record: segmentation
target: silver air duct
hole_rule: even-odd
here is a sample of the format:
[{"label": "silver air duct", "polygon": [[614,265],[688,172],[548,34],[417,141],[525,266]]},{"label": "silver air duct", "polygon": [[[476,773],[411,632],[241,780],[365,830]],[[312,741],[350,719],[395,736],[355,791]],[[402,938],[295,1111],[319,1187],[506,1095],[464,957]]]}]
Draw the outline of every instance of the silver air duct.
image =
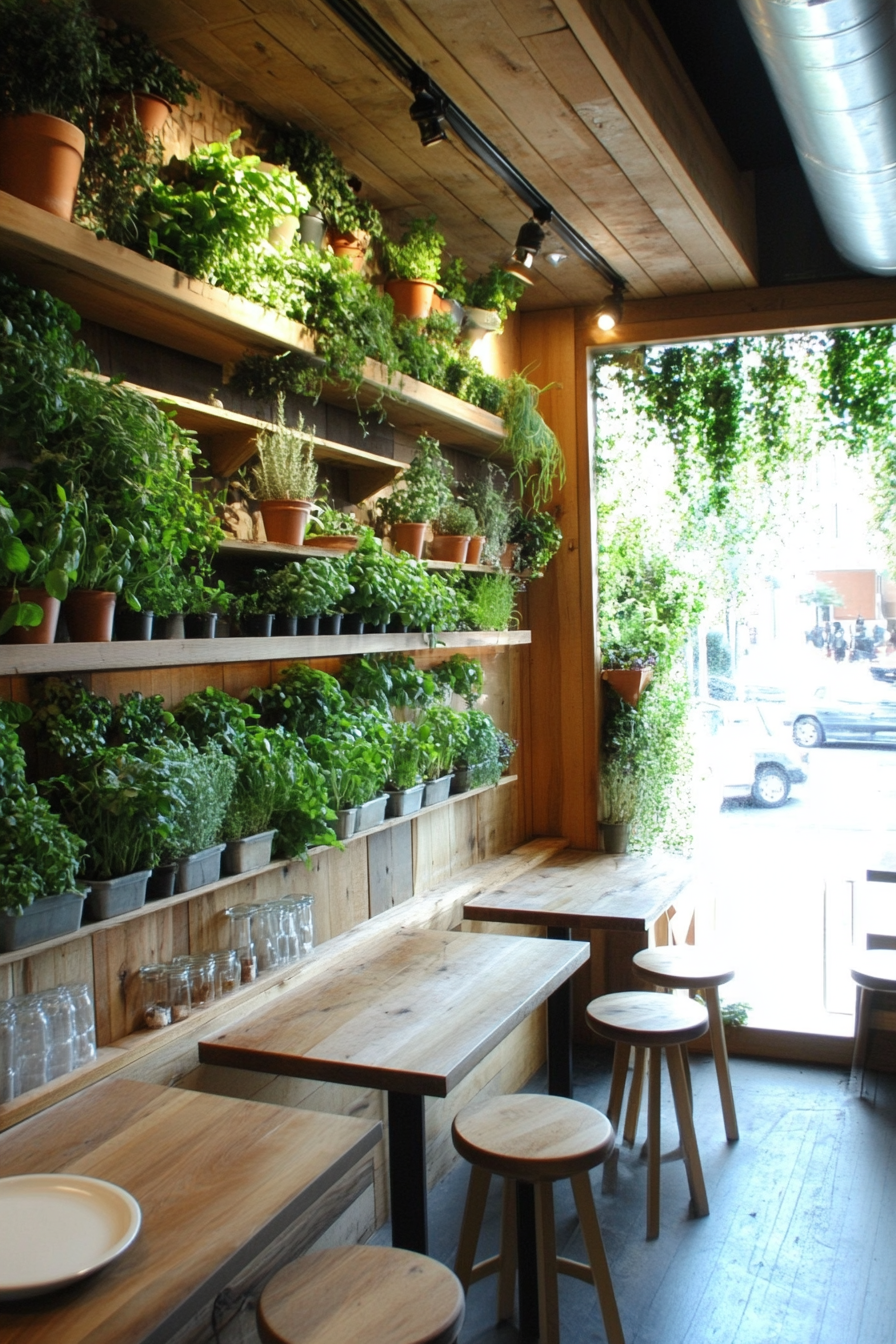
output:
[{"label": "silver air duct", "polygon": [[834,246],[844,258],[862,270],[881,275],[896,275],[896,20],[893,0],[738,0],[780,104],[820,214]]}]

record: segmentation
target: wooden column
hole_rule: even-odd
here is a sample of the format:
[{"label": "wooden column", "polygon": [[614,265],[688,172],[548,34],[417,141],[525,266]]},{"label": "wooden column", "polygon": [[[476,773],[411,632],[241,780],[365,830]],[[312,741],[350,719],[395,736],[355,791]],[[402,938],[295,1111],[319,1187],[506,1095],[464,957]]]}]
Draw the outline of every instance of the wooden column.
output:
[{"label": "wooden column", "polygon": [[596,605],[596,549],[594,495],[588,407],[586,359],[576,353],[574,311],[552,310],[521,317],[521,366],[537,385],[557,384],[541,397],[540,410],[560,440],[566,462],[567,484],[555,493],[553,504],[565,541],[544,575],[529,589],[529,615],[534,639],[530,650],[528,685],[524,690],[524,740],[526,744],[526,827],[528,834],[565,836],[575,848],[597,849],[597,738],[599,674]]}]

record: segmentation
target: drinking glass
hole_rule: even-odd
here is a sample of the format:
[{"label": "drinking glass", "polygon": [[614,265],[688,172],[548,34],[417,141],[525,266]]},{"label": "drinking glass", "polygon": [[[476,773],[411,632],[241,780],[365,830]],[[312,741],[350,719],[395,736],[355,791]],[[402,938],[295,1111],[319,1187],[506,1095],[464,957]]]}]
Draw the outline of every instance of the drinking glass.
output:
[{"label": "drinking glass", "polygon": [[274,970],[280,966],[279,943],[279,920],[275,902],[267,902],[253,906],[250,918],[252,938],[255,948],[258,973]]},{"label": "drinking glass", "polygon": [[227,949],[211,953],[214,977],[215,997],[221,997],[234,991],[241,983],[240,957],[235,949]]},{"label": "drinking glass", "polygon": [[297,916],[297,920],[301,949],[300,955],[304,957],[310,954],[313,949],[314,938],[313,919],[313,897],[308,895],[295,898],[295,904]]},{"label": "drinking glass", "polygon": [[11,1101],[16,1094],[16,1061],[15,1030],[16,1014],[11,1002],[0,1002],[0,1102]]},{"label": "drinking glass", "polygon": [[39,995],[33,994],[16,998],[13,1002],[15,1013],[16,1072],[16,1094],[20,1095],[47,1082],[47,1059],[50,1035],[49,1025]]},{"label": "drinking glass", "polygon": [[74,1069],[76,1031],[74,1006],[68,987],[63,986],[41,993],[40,1000],[49,1027],[46,1071],[47,1082],[70,1072]]},{"label": "drinking glass", "polygon": [[241,983],[248,983],[255,980],[258,970],[258,965],[251,924],[251,918],[256,906],[244,904],[230,907],[224,912],[231,922],[231,933],[230,937],[231,947],[237,954],[240,963]]},{"label": "drinking glass", "polygon": [[74,1067],[77,1068],[96,1059],[96,1041],[94,1008],[89,986],[85,982],[67,986],[71,996],[74,1009],[75,1021]]}]

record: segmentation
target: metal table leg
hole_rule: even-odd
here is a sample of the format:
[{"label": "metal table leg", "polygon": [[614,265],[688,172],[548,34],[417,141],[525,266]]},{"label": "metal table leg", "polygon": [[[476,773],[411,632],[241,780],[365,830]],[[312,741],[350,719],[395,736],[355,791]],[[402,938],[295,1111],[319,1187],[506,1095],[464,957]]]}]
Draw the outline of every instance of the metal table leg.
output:
[{"label": "metal table leg", "polygon": [[425,1097],[389,1091],[388,1096],[390,1202],[393,1246],[428,1255],[427,1180],[425,1120]]},{"label": "metal table leg", "polygon": [[[547,1045],[548,1065],[548,1094],[571,1098],[573,1094],[572,1065],[572,981],[569,979],[548,997],[548,1041]],[[562,927],[547,927],[547,938],[567,941],[571,939],[571,929]]]},{"label": "metal table leg", "polygon": [[535,1205],[535,1188],[530,1182],[518,1181],[516,1185],[518,1276],[519,1323],[521,1344],[526,1344],[539,1338],[539,1305]]}]

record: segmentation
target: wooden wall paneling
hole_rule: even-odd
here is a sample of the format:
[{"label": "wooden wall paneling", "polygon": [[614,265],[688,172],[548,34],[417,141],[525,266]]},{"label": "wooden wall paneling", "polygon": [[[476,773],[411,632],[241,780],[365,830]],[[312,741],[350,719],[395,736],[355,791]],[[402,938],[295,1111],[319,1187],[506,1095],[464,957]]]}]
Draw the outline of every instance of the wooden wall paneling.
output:
[{"label": "wooden wall paneling", "polygon": [[14,997],[19,991],[16,982],[16,970],[20,971],[21,963],[9,963],[0,966],[0,1000],[5,1000]]},{"label": "wooden wall paneling", "polygon": [[452,872],[452,850],[453,834],[450,822],[451,808],[445,807],[419,813],[413,825],[413,865],[415,894],[419,894],[448,879]]},{"label": "wooden wall paneling", "polygon": [[92,937],[98,1046],[108,1045],[138,1029],[141,1025],[139,979],[136,973],[141,965],[169,961],[175,956],[189,952],[184,923],[173,919],[174,907],[156,912],[148,911],[144,918],[106,927],[99,927]]},{"label": "wooden wall paneling", "polygon": [[93,951],[90,939],[84,938],[71,943],[61,945],[45,951],[23,956],[20,966],[17,993],[34,993],[65,984],[87,983],[93,996],[94,988]]},{"label": "wooden wall paneling", "polygon": [[413,864],[412,823],[409,819],[406,823],[373,834],[367,839],[369,884],[369,913],[371,917],[408,900],[413,896]]},{"label": "wooden wall paneling", "polygon": [[541,396],[540,409],[560,440],[567,466],[567,484],[555,494],[554,505],[565,540],[542,578],[530,586],[528,604],[533,641],[529,651],[528,713],[525,721],[527,782],[531,791],[532,811],[526,822],[532,834],[564,836],[578,849],[597,849],[597,689],[596,589],[591,457],[587,428],[587,382],[583,361],[576,358],[574,314],[570,311],[523,315],[522,336],[524,359],[538,385],[557,384]]},{"label": "wooden wall paneling", "polygon": [[518,800],[520,783],[500,787],[478,795],[475,800],[477,807],[477,817],[475,831],[477,839],[477,862],[486,861],[508,852],[521,842],[522,836],[520,829],[520,810]]}]

